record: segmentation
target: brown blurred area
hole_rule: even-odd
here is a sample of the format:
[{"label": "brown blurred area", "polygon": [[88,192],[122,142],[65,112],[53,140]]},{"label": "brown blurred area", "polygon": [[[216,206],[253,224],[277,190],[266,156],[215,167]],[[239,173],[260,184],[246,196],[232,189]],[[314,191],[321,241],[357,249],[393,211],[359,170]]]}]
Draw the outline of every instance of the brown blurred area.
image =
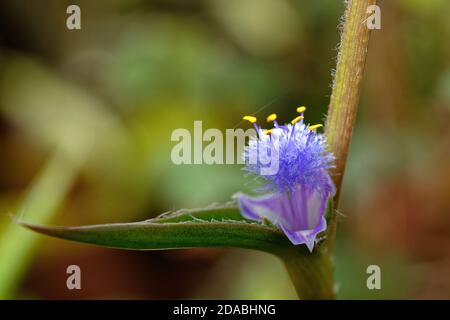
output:
[{"label": "brown blurred area", "polygon": [[[171,133],[175,128],[192,128],[192,121],[202,119],[205,127],[232,128],[245,115],[266,106],[260,117],[276,112],[282,121],[290,121],[297,105],[307,105],[310,122],[321,121],[326,113],[339,33],[336,27],[344,5],[336,0],[304,1],[278,0],[145,1],[135,0],[94,1],[1,0],[0,10],[0,236],[6,234],[11,222],[7,214],[21,208],[26,193],[57,148],[61,148],[72,159],[82,162],[49,223],[60,225],[76,225],[144,220],[171,209],[204,206],[217,201],[227,201],[234,192],[248,189],[248,181],[238,166],[176,166],[170,161]],[[450,299],[450,44],[449,2],[445,0],[396,0],[380,2],[383,28],[372,32],[358,116],[344,180],[336,255],[336,278],[340,298],[407,298]],[[280,262],[273,257],[243,250],[207,249],[148,252],[114,250],[40,237],[20,265],[21,271],[12,290],[3,294],[2,298],[60,299],[263,298],[272,299],[295,298],[295,293]],[[376,292],[366,289],[366,267],[371,264],[381,265],[383,290]],[[71,264],[80,265],[82,272],[82,290],[66,290],[66,267]],[[74,2],[81,7],[82,30],[66,30],[66,7]],[[31,205],[19,213],[26,219],[34,209]],[[57,185],[46,193],[50,199],[59,190]],[[3,236],[0,242],[20,241]]]},{"label": "brown blurred area", "polygon": [[[350,215],[347,225],[356,242],[360,240],[366,250],[383,252],[388,250],[409,260],[405,270],[410,273],[414,283],[409,297],[424,299],[450,299],[450,133],[448,123],[450,119],[450,104],[447,96],[450,89],[448,79],[450,63],[450,48],[440,40],[441,36],[450,34],[450,25],[446,19],[440,20],[441,13],[427,6],[439,6],[438,1],[423,2],[417,1],[402,7],[398,1],[386,2],[382,4],[384,32],[373,32],[369,51],[363,95],[364,108],[361,121],[355,133],[358,146],[353,146],[353,151],[361,144],[368,144],[366,148],[371,149],[370,154],[380,165],[365,168],[375,181],[368,194],[362,197],[349,196],[351,203],[346,203],[355,213]],[[373,135],[373,139],[364,140],[368,136],[358,137],[358,132],[364,131],[363,125]],[[354,151],[350,164],[361,161],[368,155],[359,157]],[[356,175],[352,179],[359,180],[358,184],[363,187],[365,178]],[[417,11],[408,11],[417,5]]]}]

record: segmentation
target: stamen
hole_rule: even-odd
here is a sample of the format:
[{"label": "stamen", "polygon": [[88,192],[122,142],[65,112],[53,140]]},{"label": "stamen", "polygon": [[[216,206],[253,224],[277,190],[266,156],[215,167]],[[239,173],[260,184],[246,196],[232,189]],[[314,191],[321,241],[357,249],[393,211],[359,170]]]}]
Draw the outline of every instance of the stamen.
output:
[{"label": "stamen", "polygon": [[277,119],[277,115],[274,113],[272,114],[270,114],[266,119],[267,122],[269,123],[275,121]]},{"label": "stamen", "polygon": [[261,129],[257,124],[257,122],[256,124],[257,118],[253,116],[245,116],[241,119],[248,121],[253,124],[254,127],[258,136],[260,137],[261,135],[260,133]]},{"label": "stamen", "polygon": [[310,126],[307,128],[311,131],[314,130],[323,126],[322,124],[317,124],[315,125]]},{"label": "stamen", "polygon": [[306,107],[305,106],[301,106],[297,108],[297,112],[300,113],[302,113],[306,111]]},{"label": "stamen", "polygon": [[268,135],[272,134],[273,129],[267,129],[269,130],[265,130],[264,133]]},{"label": "stamen", "polygon": [[257,121],[257,118],[253,116],[245,116],[241,119],[248,121],[253,124],[254,123]]},{"label": "stamen", "polygon": [[305,117],[303,116],[298,116],[292,120],[291,123],[292,124],[294,124],[298,122],[299,121]]}]

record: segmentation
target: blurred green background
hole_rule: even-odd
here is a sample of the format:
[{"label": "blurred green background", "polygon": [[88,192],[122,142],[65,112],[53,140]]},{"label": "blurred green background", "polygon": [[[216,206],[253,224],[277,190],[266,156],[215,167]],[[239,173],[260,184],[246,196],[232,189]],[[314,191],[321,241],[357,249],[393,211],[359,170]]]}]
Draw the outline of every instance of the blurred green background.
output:
[{"label": "blurred green background", "polygon": [[[61,225],[124,222],[147,219],[171,209],[204,206],[216,201],[228,201],[235,191],[251,189],[239,165],[174,165],[170,160],[172,130],[179,128],[193,129],[193,120],[203,120],[203,127],[224,129],[238,126],[242,115],[257,112],[260,119],[275,111],[283,123],[292,119],[299,104],[308,106],[307,119],[312,123],[323,121],[327,108],[339,34],[337,26],[344,7],[342,0],[155,0],[50,1],[0,0],[0,298],[49,299],[152,298],[197,298],[276,299],[297,298],[280,261],[270,255],[244,250],[205,249],[152,252],[120,251],[41,237],[11,224],[10,212],[28,221]],[[339,298],[371,299],[390,298],[450,298],[450,18],[450,3],[445,0],[381,0],[382,28],[372,33],[358,116],[344,181],[336,255],[336,281]],[[66,267],[72,263],[82,267],[82,291],[66,289]],[[370,291],[366,286],[366,267],[374,263],[382,267],[382,289]],[[72,3],[81,6],[81,30],[66,29],[66,7]]]}]

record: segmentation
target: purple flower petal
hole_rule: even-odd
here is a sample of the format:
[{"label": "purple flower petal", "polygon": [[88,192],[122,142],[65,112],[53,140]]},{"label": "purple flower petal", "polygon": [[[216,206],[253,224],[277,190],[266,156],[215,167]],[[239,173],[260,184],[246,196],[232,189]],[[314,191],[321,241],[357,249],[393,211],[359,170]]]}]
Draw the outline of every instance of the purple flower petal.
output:
[{"label": "purple flower petal", "polygon": [[246,195],[242,193],[238,193],[232,196],[237,200],[241,213],[244,217],[251,220],[260,221],[265,218],[274,223],[280,218],[279,213],[282,209],[277,195],[273,194],[257,197],[253,197]]},{"label": "purple flower petal", "polygon": [[282,193],[273,193],[263,196],[257,197],[253,197],[240,193],[233,196],[237,201],[243,217],[260,222],[264,217],[280,228],[294,245],[305,244],[311,252],[317,240],[317,235],[325,230],[327,225],[324,216],[328,197],[332,195],[328,190],[323,191],[319,190],[313,190],[298,186],[292,194]]},{"label": "purple flower petal", "polygon": [[327,226],[326,221],[324,217],[322,217],[316,227],[310,230],[292,231],[288,229],[282,225],[280,226],[283,231],[289,239],[294,245],[305,244],[308,248],[311,253],[315,245],[317,239],[317,235],[321,232],[325,231]]}]

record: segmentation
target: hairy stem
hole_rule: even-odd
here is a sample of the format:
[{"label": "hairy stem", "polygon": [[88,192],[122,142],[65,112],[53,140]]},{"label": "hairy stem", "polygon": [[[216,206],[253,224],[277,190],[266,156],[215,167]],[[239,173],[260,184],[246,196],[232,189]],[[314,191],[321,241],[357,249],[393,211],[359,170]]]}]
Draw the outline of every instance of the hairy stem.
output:
[{"label": "hairy stem", "polygon": [[369,6],[375,4],[377,0],[349,0],[345,9],[343,29],[339,51],[335,77],[329,107],[326,129],[327,139],[331,150],[336,158],[336,167],[333,173],[333,178],[338,191],[332,205],[329,202],[328,209],[332,218],[328,221],[327,240],[316,248],[312,254],[308,255],[300,254],[294,250],[290,250],[285,254],[281,256],[284,262],[300,298],[305,299],[333,299],[335,295],[333,284],[333,271],[332,250],[336,226],[336,216],[333,208],[337,207],[340,189],[358,104],[361,83],[370,33],[366,23],[368,15],[367,10]]},{"label": "hairy stem", "polygon": [[376,4],[376,0],[349,0],[346,9],[344,16],[344,22],[339,51],[336,70],[328,112],[326,127],[327,140],[330,148],[336,158],[336,167],[333,171],[333,179],[337,189],[337,193],[333,203],[337,208],[340,193],[341,185],[357,110],[360,91],[369,40],[370,31],[367,26],[366,21],[368,16],[367,9],[370,5]]},{"label": "hairy stem", "polygon": [[[370,33],[366,20],[370,14],[366,13],[369,6],[376,4],[376,0],[348,0],[344,18],[343,30],[339,50],[336,70],[328,112],[326,127],[326,134],[329,147],[336,157],[336,167],[332,172],[333,178],[337,191],[334,201],[334,208],[338,207],[342,181],[358,105],[361,84],[367,52]],[[329,223],[327,239],[327,246],[331,252],[333,246],[336,229],[337,219],[334,213]]]}]

